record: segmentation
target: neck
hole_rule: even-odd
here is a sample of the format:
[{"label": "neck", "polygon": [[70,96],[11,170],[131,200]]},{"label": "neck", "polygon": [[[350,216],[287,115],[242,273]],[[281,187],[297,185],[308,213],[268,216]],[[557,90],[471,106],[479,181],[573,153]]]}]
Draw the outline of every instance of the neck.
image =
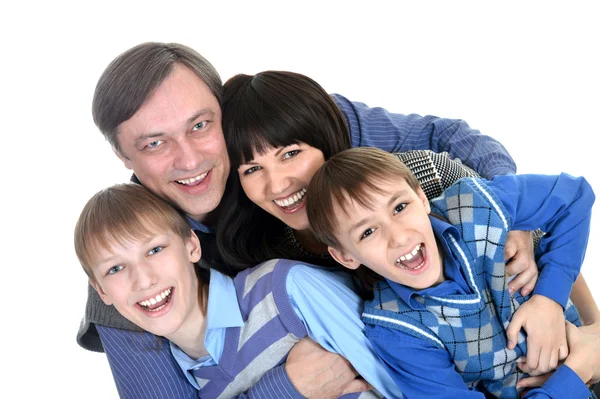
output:
[{"label": "neck", "polygon": [[199,306],[194,312],[188,316],[180,328],[176,332],[165,337],[175,344],[191,358],[196,360],[208,354],[205,348],[204,343],[206,332],[206,319]]},{"label": "neck", "polygon": [[212,211],[206,214],[200,215],[196,217],[193,217],[195,220],[211,228],[215,228],[220,216],[221,212],[221,204],[219,204],[219,206]]},{"label": "neck", "polygon": [[316,239],[309,229],[305,230],[293,230],[294,235],[302,247],[307,251],[318,254],[328,254],[327,246]]}]

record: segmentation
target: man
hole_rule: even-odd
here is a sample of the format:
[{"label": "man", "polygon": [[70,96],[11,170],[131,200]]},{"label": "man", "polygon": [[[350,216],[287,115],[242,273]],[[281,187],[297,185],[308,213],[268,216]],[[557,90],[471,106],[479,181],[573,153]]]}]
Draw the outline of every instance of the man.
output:
[{"label": "man", "polygon": [[[94,121],[114,149],[115,153],[144,186],[177,206],[186,213],[195,230],[202,234],[203,258],[215,250],[208,245],[230,169],[222,131],[220,102],[221,80],[211,64],[190,48],[178,44],[144,43],[130,49],[119,56],[108,66],[98,82],[93,102]],[[147,333],[142,333],[101,302],[94,291],[90,290],[86,312],[77,340],[85,348],[106,352],[121,398],[174,398],[197,397],[194,389],[188,384],[171,355],[166,343]],[[515,172],[515,164],[502,145],[472,129],[462,121],[425,117],[390,114],[384,110],[353,103],[339,96],[337,102],[348,122],[355,145],[374,146],[383,140],[400,150],[428,148],[438,152],[448,151],[452,157],[461,159],[485,177]],[[292,349],[285,364],[268,372],[244,397],[250,398],[289,397],[327,398],[369,389],[344,358],[325,351],[311,341],[303,340]],[[157,350],[148,350],[148,344],[158,346]],[[514,287],[518,288],[524,284],[517,280]]]}]

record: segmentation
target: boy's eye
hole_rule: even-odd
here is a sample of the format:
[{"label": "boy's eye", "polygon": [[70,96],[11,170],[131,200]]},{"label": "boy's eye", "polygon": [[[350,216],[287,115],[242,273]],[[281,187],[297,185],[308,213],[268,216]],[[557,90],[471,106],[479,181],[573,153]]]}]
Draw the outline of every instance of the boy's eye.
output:
[{"label": "boy's eye", "polygon": [[248,175],[253,173],[260,169],[260,167],[258,166],[254,166],[247,169],[243,172],[244,175]]},{"label": "boy's eye", "polygon": [[123,269],[123,266],[117,265],[115,265],[108,270],[107,275],[112,275],[118,272]]},{"label": "boy's eye", "polygon": [[397,204],[394,208],[394,214],[400,213],[406,206],[406,204],[404,203],[399,203],[401,204]]},{"label": "boy's eye", "polygon": [[208,121],[202,121],[196,124],[195,124],[192,130],[196,131],[199,130],[203,129],[208,123]]},{"label": "boy's eye", "polygon": [[156,246],[158,247],[155,247],[148,252],[148,255],[154,255],[160,252],[161,252],[164,247],[160,246]]},{"label": "boy's eye", "polygon": [[291,158],[295,156],[299,153],[300,153],[300,150],[293,150],[286,152],[283,157],[283,159],[286,159]]},{"label": "boy's eye", "polygon": [[366,238],[372,234],[375,230],[374,228],[367,228],[362,234],[360,238],[360,240],[364,240],[362,239]]}]

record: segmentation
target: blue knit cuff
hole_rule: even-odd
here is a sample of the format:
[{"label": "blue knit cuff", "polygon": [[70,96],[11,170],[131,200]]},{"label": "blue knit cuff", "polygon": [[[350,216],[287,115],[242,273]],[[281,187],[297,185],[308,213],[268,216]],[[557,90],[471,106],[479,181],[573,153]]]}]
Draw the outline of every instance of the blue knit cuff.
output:
[{"label": "blue knit cuff", "polygon": [[541,388],[549,393],[552,398],[588,398],[590,394],[589,389],[571,368],[565,365],[561,365],[554,373],[543,385]]},{"label": "blue knit cuff", "polygon": [[263,375],[263,377],[252,387],[248,393],[248,397],[254,399],[306,399],[296,389],[290,380],[285,368],[285,364],[272,369]]}]

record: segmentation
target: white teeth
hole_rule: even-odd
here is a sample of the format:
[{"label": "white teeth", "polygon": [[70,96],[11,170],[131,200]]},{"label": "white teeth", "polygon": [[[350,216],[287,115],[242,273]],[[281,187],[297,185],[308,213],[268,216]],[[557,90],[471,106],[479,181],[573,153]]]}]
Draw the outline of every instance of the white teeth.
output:
[{"label": "white teeth", "polygon": [[202,180],[207,176],[208,172],[208,171],[198,176],[188,179],[180,180],[176,180],[177,182],[181,184],[188,185],[200,180]]},{"label": "white teeth", "polygon": [[287,207],[296,203],[302,199],[306,193],[307,192],[306,188],[303,188],[303,189],[291,196],[283,200],[273,200],[278,206],[283,207]]},{"label": "white teeth", "polygon": [[402,261],[409,260],[416,256],[421,247],[421,244],[418,244],[411,252],[405,255],[399,257],[396,261],[396,263],[398,263]]},{"label": "white teeth", "polygon": [[158,294],[154,297],[149,299],[138,302],[141,306],[150,307],[148,306],[154,305],[162,300],[171,294],[171,288],[169,288],[164,291]]}]

